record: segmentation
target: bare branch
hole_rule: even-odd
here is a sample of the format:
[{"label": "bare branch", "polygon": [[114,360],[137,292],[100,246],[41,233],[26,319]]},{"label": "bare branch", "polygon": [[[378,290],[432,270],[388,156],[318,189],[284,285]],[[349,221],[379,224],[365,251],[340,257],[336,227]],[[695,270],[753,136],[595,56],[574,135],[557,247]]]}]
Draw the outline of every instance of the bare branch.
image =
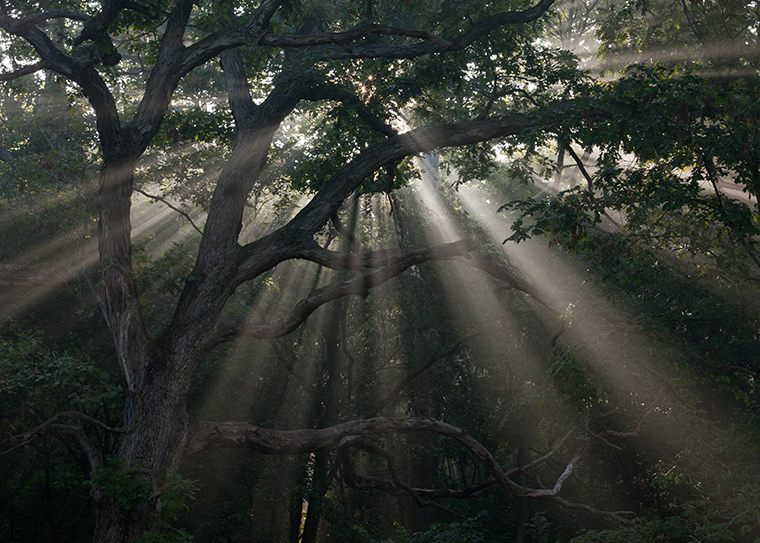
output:
[{"label": "bare branch", "polygon": [[410,267],[430,260],[445,258],[454,255],[465,255],[471,250],[468,240],[419,249],[406,253],[378,271],[335,283],[317,290],[304,299],[299,301],[288,316],[276,321],[261,323],[251,323],[227,320],[220,320],[216,328],[216,334],[219,342],[226,341],[238,336],[244,336],[264,339],[280,337],[293,331],[317,309],[330,301],[352,294],[366,296],[370,288],[376,287],[401,273]]},{"label": "bare branch", "polygon": [[[343,461],[343,471],[344,479],[352,488],[377,488],[396,495],[402,491],[411,497],[420,508],[430,506],[437,508],[463,521],[463,516],[437,503],[424,501],[415,489],[401,480],[395,468],[395,458],[393,454],[380,448],[360,440],[348,438],[344,442],[345,446],[341,448],[341,457]],[[348,452],[348,446],[364,450],[386,459],[386,466],[393,480],[389,481],[378,477],[364,476],[355,476],[353,460]]]},{"label": "bare branch", "polygon": [[533,461],[525,465],[512,468],[506,471],[507,476],[520,472],[525,472],[533,468],[546,462],[550,458],[555,455],[569,438],[581,425],[579,424],[574,427],[565,434],[555,445],[550,451]]},{"label": "bare branch", "polygon": [[178,208],[172,204],[164,198],[159,196],[150,194],[140,189],[133,189],[134,191],[139,193],[151,199],[164,203],[166,206],[185,217],[190,224],[199,234],[203,234],[202,230],[196,225],[188,213]]},{"label": "bare branch", "polygon": [[[600,515],[621,522],[628,522],[622,515],[628,515],[633,513],[601,511],[586,505],[572,503],[558,496],[563,486],[585,454],[598,439],[592,439],[578,447],[551,489],[525,487],[511,480],[508,475],[536,466],[553,455],[577,427],[568,432],[550,452],[528,465],[505,471],[486,448],[462,429],[443,422],[425,418],[394,419],[380,417],[370,419],[349,421],[325,429],[308,429],[283,431],[263,428],[245,423],[197,421],[188,446],[188,454],[213,448],[249,448],[265,454],[299,454],[326,450],[341,449],[347,467],[344,476],[348,475],[349,483],[362,485],[394,493],[403,491],[409,494],[419,503],[420,496],[443,497],[465,496],[494,484],[499,484],[511,497],[549,500],[564,506]],[[461,490],[435,490],[413,489],[400,482],[389,459],[389,470],[393,480],[376,477],[357,478],[352,472],[352,461],[344,450],[352,446],[370,451],[370,447],[361,441],[363,437],[387,433],[411,433],[429,432],[454,439],[465,447],[485,464],[493,479],[486,480]],[[656,399],[640,416],[633,431],[625,432],[607,430],[591,437],[619,437],[628,438],[638,436],[643,423],[659,404],[664,393],[663,388]],[[373,448],[371,452],[379,453]],[[389,458],[387,454],[380,455]]]},{"label": "bare branch", "polygon": [[[187,451],[191,453],[214,448],[249,448],[265,454],[296,454],[336,449],[342,444],[344,439],[353,436],[366,436],[392,432],[402,433],[430,432],[455,439],[481,459],[501,486],[511,495],[523,496],[526,490],[509,479],[491,453],[464,430],[446,423],[425,418],[392,419],[380,417],[371,419],[350,421],[322,429],[309,429],[282,431],[267,429],[244,423],[198,421],[189,443]],[[549,492],[541,490],[538,494]]]}]

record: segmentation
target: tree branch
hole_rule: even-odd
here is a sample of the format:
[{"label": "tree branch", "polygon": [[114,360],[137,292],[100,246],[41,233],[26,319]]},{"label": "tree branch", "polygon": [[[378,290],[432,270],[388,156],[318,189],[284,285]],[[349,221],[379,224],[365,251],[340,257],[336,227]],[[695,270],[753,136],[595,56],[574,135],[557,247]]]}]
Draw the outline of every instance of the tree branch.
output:
[{"label": "tree branch", "polygon": [[184,74],[214,57],[219,55],[224,50],[244,45],[257,45],[269,29],[270,19],[279,8],[286,0],[262,0],[248,24],[243,27],[233,27],[204,38],[184,49],[183,58],[178,68]]},{"label": "tree branch", "polygon": [[282,35],[268,34],[262,37],[259,44],[269,46],[285,48],[301,48],[332,44],[343,45],[371,36],[377,35],[411,37],[421,39],[435,45],[443,51],[447,50],[452,46],[451,42],[445,40],[429,32],[373,23],[358,27],[348,31],[332,33],[320,33],[301,35]]},{"label": "tree branch", "polygon": [[423,251],[428,251],[431,259],[440,259],[466,255],[473,249],[470,240],[461,240],[456,242],[427,247],[404,249],[400,248],[384,249],[363,253],[329,251],[320,246],[315,242],[299,249],[295,257],[311,261],[334,270],[355,270],[361,268],[378,268],[386,266],[398,259],[410,254]]},{"label": "tree branch", "polygon": [[251,97],[246,75],[244,64],[239,49],[230,49],[223,52],[219,55],[221,67],[224,73],[227,90],[229,104],[236,126],[240,129],[244,129],[246,125],[253,117],[257,108]]},{"label": "tree branch", "polygon": [[[331,217],[331,222],[336,231],[349,241],[355,248],[358,248],[358,242],[352,232],[344,226],[341,222],[339,217],[337,213],[334,213]],[[352,252],[350,254],[354,255],[359,253]],[[325,250],[327,249],[324,249],[320,245],[320,249]]]},{"label": "tree branch", "polygon": [[150,194],[140,189],[133,189],[134,191],[139,193],[151,199],[164,203],[166,206],[185,217],[190,224],[198,233],[203,234],[202,230],[197,226],[189,215],[189,214],[178,208],[172,204],[164,198],[159,196]]},{"label": "tree branch", "polygon": [[[558,497],[565,481],[570,477],[581,458],[593,444],[595,440],[588,441],[578,448],[551,489],[539,489],[524,487],[512,481],[490,452],[481,444],[462,429],[443,422],[425,418],[394,419],[380,417],[371,419],[349,421],[325,429],[277,430],[261,428],[247,423],[196,421],[187,448],[189,454],[213,448],[248,448],[264,454],[288,455],[338,449],[358,445],[360,439],[367,436],[388,433],[408,433],[429,432],[454,439],[464,446],[484,463],[496,482],[512,497],[550,500],[565,506],[600,514],[617,521],[627,522],[620,513],[599,511],[589,506],[570,502]],[[623,432],[607,431],[600,434],[621,437],[632,437],[637,436],[643,422],[659,403],[661,395],[642,415],[633,432]],[[399,488],[406,491],[404,487],[390,481],[381,484],[381,478],[372,478],[375,488],[386,489]],[[485,482],[480,483],[484,487],[492,484]],[[419,490],[413,489],[416,495],[420,494]]]},{"label": "tree branch", "polygon": [[386,123],[371,111],[358,96],[336,85],[330,85],[319,85],[309,89],[303,96],[303,99],[311,101],[326,100],[331,100],[354,106],[359,117],[365,120],[374,130],[390,137],[398,136],[398,132],[392,127]]},{"label": "tree branch", "polygon": [[[11,451],[27,443],[38,435],[47,432],[50,427],[60,420],[70,418],[76,418],[92,424],[97,427],[108,432],[124,434],[128,433],[128,429],[109,426],[94,418],[80,412],[63,412],[55,415],[43,423],[32,429],[22,434],[7,439],[0,443],[2,445],[20,440],[20,444],[14,446]],[[0,453],[0,454],[8,454],[9,449]]]},{"label": "tree branch", "polygon": [[548,129],[560,123],[567,110],[589,104],[585,99],[562,101],[540,110],[529,113],[515,113],[496,118],[482,119],[458,124],[422,127],[388,139],[381,143],[362,152],[325,184],[316,195],[285,228],[313,233],[319,230],[339,208],[344,200],[366,177],[387,164],[398,162],[409,156],[442,148],[460,146],[526,132],[542,127]]},{"label": "tree branch", "polygon": [[[41,70],[52,68],[52,63],[46,60],[42,60],[34,64],[25,66],[12,72],[0,74],[0,81],[8,81],[16,79],[20,77],[34,73]],[[10,160],[1,155],[0,158],[5,161]]]},{"label": "tree branch", "polygon": [[[280,337],[293,331],[317,309],[328,302],[350,294],[366,296],[369,289],[377,286],[398,275],[410,267],[430,260],[443,258],[454,255],[465,255],[471,250],[469,242],[461,241],[453,243],[423,248],[408,252],[377,271],[350,279],[334,283],[319,289],[297,303],[289,315],[276,321],[261,323],[251,323],[243,321],[221,320],[217,323],[216,330],[217,341],[221,343],[239,336],[244,336],[265,339]],[[307,252],[303,252],[300,257],[305,258]]]},{"label": "tree branch", "polygon": [[121,10],[128,9],[139,12],[149,18],[154,19],[158,17],[147,8],[129,0],[105,0],[103,3],[103,9],[96,15],[87,19],[81,19],[87,21],[82,30],[79,36],[75,37],[74,44],[79,45],[85,41],[94,39],[107,33],[108,27],[115,22]]},{"label": "tree branch", "polygon": [[[292,35],[287,36],[267,34],[259,41],[260,45],[285,48],[304,47],[325,47],[322,59],[379,58],[414,58],[423,55],[462,50],[492,30],[501,26],[532,22],[545,13],[555,0],[541,0],[538,4],[526,10],[504,12],[492,15],[480,22],[453,40],[446,40],[428,32],[374,24],[365,25],[346,32],[313,34],[304,36]],[[351,43],[371,35],[392,35],[422,39],[422,43],[410,45],[399,45],[361,42]]]}]

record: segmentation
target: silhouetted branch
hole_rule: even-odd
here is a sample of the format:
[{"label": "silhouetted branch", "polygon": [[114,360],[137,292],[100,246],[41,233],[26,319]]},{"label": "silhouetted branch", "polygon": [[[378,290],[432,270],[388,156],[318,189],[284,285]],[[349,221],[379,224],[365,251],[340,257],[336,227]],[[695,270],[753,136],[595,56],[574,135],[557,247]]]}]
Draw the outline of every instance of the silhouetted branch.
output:
[{"label": "silhouetted branch", "polygon": [[51,427],[55,426],[55,423],[63,419],[72,418],[80,419],[108,432],[124,434],[128,433],[128,429],[117,427],[111,427],[92,417],[80,412],[63,412],[55,415],[35,428],[17,436],[12,437],[0,442],[0,446],[14,442],[19,442],[10,449],[0,452],[0,455],[6,454],[11,451],[25,445],[41,434],[48,432]]},{"label": "silhouetted branch", "polygon": [[[283,35],[267,34],[259,41],[260,45],[285,48],[308,47],[325,47],[324,53],[320,55],[323,59],[358,58],[414,58],[422,55],[462,50],[494,29],[506,25],[527,23],[538,19],[553,4],[554,0],[541,0],[538,4],[526,10],[504,12],[491,15],[454,39],[446,40],[429,32],[377,24],[364,25],[346,32],[313,34],[309,35]],[[359,40],[373,35],[399,36],[423,40],[418,43],[407,45],[372,43]]]},{"label": "silhouetted branch", "polygon": [[140,189],[135,188],[134,191],[139,193],[151,199],[164,203],[166,206],[185,217],[190,224],[199,234],[203,234],[202,230],[197,226],[189,215],[189,214],[183,211],[172,204],[167,200],[160,196],[150,194]]},{"label": "silhouetted branch", "polygon": [[472,250],[472,243],[468,240],[460,240],[456,242],[420,248],[405,249],[401,248],[385,249],[363,253],[329,251],[313,243],[299,251],[296,257],[314,262],[335,270],[353,270],[361,268],[379,268],[390,264],[400,258],[420,252],[427,252],[430,259],[440,259],[466,255]]},{"label": "silhouetted branch", "polygon": [[[34,64],[26,66],[12,72],[0,74],[0,81],[8,81],[46,69],[51,68],[53,64],[49,61],[43,60]],[[7,158],[4,156],[0,157],[2,160],[7,161],[14,157]]]},{"label": "silhouetted branch", "polygon": [[451,348],[442,354],[431,356],[418,367],[403,378],[384,399],[377,401],[375,406],[374,413],[378,413],[397,398],[397,397],[404,388],[417,377],[429,369],[439,359],[453,354],[461,349],[463,343],[481,335],[482,334],[474,334],[460,340]]},{"label": "silhouetted branch", "polygon": [[[392,493],[405,492],[419,502],[422,496],[454,497],[459,493],[464,496],[497,483],[512,497],[548,500],[570,508],[582,510],[621,522],[628,522],[620,515],[633,513],[602,511],[586,505],[572,503],[558,496],[564,484],[571,475],[584,455],[599,438],[612,437],[630,438],[638,436],[643,423],[659,404],[664,393],[664,388],[655,400],[640,416],[633,431],[623,432],[608,430],[592,435],[593,439],[578,447],[551,489],[525,487],[511,480],[509,475],[535,466],[551,457],[577,427],[572,430],[547,454],[525,466],[505,471],[486,448],[462,429],[443,422],[425,418],[394,419],[382,417],[345,422],[325,429],[280,430],[266,429],[245,423],[197,421],[187,451],[192,453],[213,448],[249,448],[265,454],[298,454],[337,449],[341,449],[346,467],[344,474],[350,484],[362,484]],[[465,447],[485,464],[494,481],[486,480],[464,490],[435,490],[413,489],[400,481],[387,454],[380,454],[388,460],[392,480],[375,477],[358,478],[352,472],[352,459],[346,460],[345,448],[354,447],[370,451],[370,446],[362,441],[364,437],[387,433],[413,433],[428,432],[454,439]],[[371,452],[379,454],[373,447]]]},{"label": "silhouetted branch", "polygon": [[331,100],[354,106],[359,117],[363,119],[376,131],[390,137],[398,135],[398,132],[371,111],[358,96],[335,85],[319,85],[307,91],[307,93],[302,97],[306,100],[312,101],[323,100]]},{"label": "silhouetted branch", "polygon": [[244,130],[246,126],[254,117],[257,107],[254,103],[251,97],[245,69],[240,51],[236,48],[226,50],[219,55],[221,65],[225,78],[225,83],[227,88],[228,100],[235,123],[239,130]]},{"label": "silhouetted branch", "polygon": [[[355,237],[352,232],[347,229],[341,222],[336,212],[331,217],[331,221],[334,227],[338,233],[342,235],[355,247],[358,245],[357,241]],[[352,251],[351,255],[358,255],[360,254]]]},{"label": "silhouetted branch", "polygon": [[[368,293],[369,289],[378,286],[395,277],[410,267],[427,261],[459,255],[466,255],[471,248],[467,240],[453,243],[423,248],[407,252],[384,267],[377,271],[334,283],[319,289],[297,303],[289,315],[276,321],[260,323],[253,323],[228,319],[219,321],[216,327],[217,342],[223,342],[239,336],[244,336],[264,339],[280,337],[293,331],[313,313],[316,309],[329,302],[347,295],[353,294],[365,297]],[[330,261],[335,264],[350,262],[350,257],[346,260],[338,258],[331,261],[329,253],[314,243],[314,248],[308,252],[328,258],[324,262]],[[315,258],[307,258],[304,251],[300,256],[316,262],[324,263]]]}]

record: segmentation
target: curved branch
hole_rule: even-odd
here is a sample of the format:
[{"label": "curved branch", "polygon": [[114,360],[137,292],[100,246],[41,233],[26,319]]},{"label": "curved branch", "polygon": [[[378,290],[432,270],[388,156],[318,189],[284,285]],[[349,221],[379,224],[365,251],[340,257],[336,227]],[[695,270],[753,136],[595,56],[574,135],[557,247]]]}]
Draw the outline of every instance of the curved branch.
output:
[{"label": "curved branch", "polygon": [[244,130],[247,124],[253,117],[257,109],[251,97],[242,56],[239,49],[227,49],[219,55],[221,68],[224,74],[230,108],[236,125],[239,130]]},{"label": "curved branch", "polygon": [[71,59],[59,49],[46,33],[33,25],[20,23],[21,21],[5,16],[0,19],[0,28],[25,40],[31,45],[42,60],[34,66],[34,72],[38,69],[50,69],[76,83],[80,86],[96,112],[98,130],[104,155],[108,158],[121,141],[121,127],[115,101],[105,82],[92,65],[92,61],[99,55],[99,50],[94,45],[77,47],[73,50]]},{"label": "curved branch", "polygon": [[[558,496],[565,481],[570,477],[578,463],[595,441],[591,440],[578,448],[551,489],[539,489],[524,487],[512,481],[490,452],[479,442],[462,429],[443,422],[425,418],[394,419],[380,417],[371,419],[349,421],[324,429],[279,430],[267,429],[245,423],[196,421],[187,449],[189,454],[214,448],[248,448],[264,454],[288,455],[338,449],[358,445],[360,439],[367,436],[388,433],[408,433],[429,432],[456,440],[482,461],[495,481],[512,497],[550,500],[565,506],[581,509],[619,521],[627,521],[619,513],[599,511],[589,506],[570,502]],[[611,436],[632,437],[638,434],[642,421],[653,411],[660,400],[659,396],[640,418],[634,431],[625,433],[608,431]],[[375,478],[369,480],[378,488],[407,490],[394,482]],[[413,492],[419,496],[419,491],[415,488]],[[492,483],[482,482],[485,487]]]},{"label": "curved branch", "polygon": [[473,249],[470,240],[461,240],[456,242],[426,247],[406,249],[398,248],[378,250],[364,253],[342,252],[332,251],[325,249],[314,242],[305,247],[300,248],[295,257],[311,261],[334,270],[355,270],[361,268],[378,268],[386,266],[399,259],[408,255],[427,251],[430,259],[444,259],[459,256],[463,258],[469,258],[468,253]]},{"label": "curved branch", "polygon": [[349,438],[343,442],[351,446],[385,458],[388,471],[392,477],[391,481],[376,477],[366,476],[355,476],[353,460],[347,452],[349,446],[341,447],[341,458],[344,466],[343,474],[347,484],[353,488],[371,488],[373,483],[379,485],[376,487],[392,494],[407,493],[420,508],[430,506],[438,508],[459,519],[464,520],[463,516],[437,503],[424,501],[416,490],[401,480],[395,467],[395,456],[390,452],[360,440]]},{"label": "curved branch", "polygon": [[351,161],[321,188],[314,198],[300,211],[287,227],[295,231],[314,233],[319,230],[340,207],[343,201],[364,179],[383,166],[400,161],[407,157],[440,148],[460,146],[518,134],[541,128],[550,129],[558,124],[569,109],[588,105],[589,101],[585,99],[574,99],[559,102],[543,109],[525,113],[515,113],[496,118],[482,119],[458,124],[422,127],[388,139],[381,143],[364,151]]},{"label": "curved branch", "polygon": [[16,449],[25,445],[43,433],[50,433],[50,428],[60,426],[55,424],[58,420],[69,418],[79,419],[92,424],[101,429],[109,432],[123,434],[128,433],[130,429],[109,426],[94,418],[80,412],[63,412],[55,415],[43,423],[32,429],[22,434],[7,439],[0,443],[2,445],[14,442],[20,442],[7,450],[0,452],[0,455],[4,455]]},{"label": "curved branch", "polygon": [[398,275],[410,267],[430,260],[444,258],[456,255],[466,255],[471,249],[469,241],[464,241],[423,248],[406,253],[378,271],[328,285],[317,290],[297,303],[289,315],[276,321],[261,323],[251,323],[243,321],[220,320],[216,327],[217,341],[221,343],[239,336],[244,336],[262,339],[269,339],[283,336],[293,331],[317,309],[326,303],[350,294],[366,296],[369,289],[379,285]]},{"label": "curved branch", "polygon": [[243,45],[257,45],[268,30],[271,18],[286,0],[262,0],[251,19],[245,27],[233,27],[204,38],[184,49],[181,62],[178,67],[183,75],[221,53],[225,50]]},{"label": "curved branch", "polygon": [[141,194],[148,198],[164,203],[166,206],[185,217],[190,224],[198,233],[203,234],[202,230],[197,226],[189,215],[189,214],[183,211],[172,204],[164,198],[159,196],[150,194],[140,189],[133,189],[133,191]]},{"label": "curved branch", "polygon": [[[352,232],[344,226],[341,222],[337,212],[331,216],[331,222],[336,231],[349,241],[354,247],[358,247],[358,242]],[[320,246],[319,248],[323,250],[327,250]],[[358,254],[353,252],[349,254]]]},{"label": "curved branch", "polygon": [[[462,50],[492,30],[501,26],[528,23],[534,21],[543,15],[555,0],[541,0],[537,5],[522,11],[511,11],[494,14],[477,23],[467,31],[450,41],[428,32],[376,24],[365,25],[346,32],[313,34],[304,36],[292,35],[287,36],[270,34],[266,35],[259,41],[260,45],[285,48],[304,47],[326,47],[322,59],[379,58],[415,58],[423,55]],[[351,43],[371,35],[391,35],[416,38],[424,41],[410,45],[402,45],[371,43],[364,42]]]},{"label": "curved branch", "polygon": [[68,436],[74,440],[87,457],[89,461],[91,469],[103,467],[103,458],[101,453],[86,434],[81,426],[65,425],[52,425],[47,428],[47,432],[51,434]]},{"label": "curved branch", "polygon": [[153,13],[147,8],[137,3],[130,0],[106,0],[103,4],[103,9],[96,15],[83,20],[87,21],[80,34],[74,41],[75,45],[79,45],[85,41],[96,38],[106,33],[109,26],[115,22],[121,10],[126,9],[130,9],[140,13],[151,19],[156,19],[158,15]]},{"label": "curved branch", "polygon": [[188,454],[214,448],[249,448],[265,454],[296,454],[335,449],[342,445],[345,438],[391,433],[407,433],[430,432],[452,438],[461,443],[483,461],[499,483],[510,495],[522,495],[524,489],[509,479],[491,453],[482,445],[462,429],[443,422],[425,418],[394,419],[381,417],[371,419],[350,421],[323,429],[308,429],[281,431],[263,428],[245,423],[197,421],[188,445]]}]

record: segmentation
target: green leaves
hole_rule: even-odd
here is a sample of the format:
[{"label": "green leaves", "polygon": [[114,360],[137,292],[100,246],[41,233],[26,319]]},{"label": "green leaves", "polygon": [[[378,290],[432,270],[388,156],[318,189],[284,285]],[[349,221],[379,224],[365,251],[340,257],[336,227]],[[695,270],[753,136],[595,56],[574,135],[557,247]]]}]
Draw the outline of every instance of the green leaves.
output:
[{"label": "green leaves", "polygon": [[112,409],[117,407],[121,400],[121,388],[107,384],[108,376],[88,359],[60,353],[47,347],[38,333],[18,328],[12,338],[0,338],[0,396],[3,410],[17,409],[23,412],[29,410],[54,414],[55,412],[75,409],[87,412],[95,412],[104,405]]}]

